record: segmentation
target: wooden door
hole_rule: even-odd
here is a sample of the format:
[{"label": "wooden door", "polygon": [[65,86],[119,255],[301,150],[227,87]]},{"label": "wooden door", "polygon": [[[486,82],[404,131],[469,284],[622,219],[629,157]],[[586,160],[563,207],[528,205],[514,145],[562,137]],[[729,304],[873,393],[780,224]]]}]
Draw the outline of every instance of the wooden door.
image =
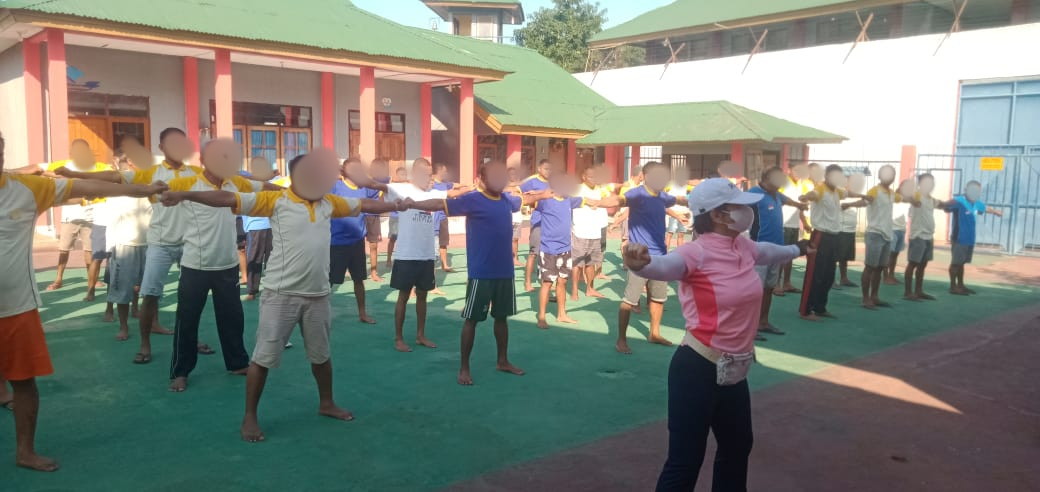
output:
[{"label": "wooden door", "polygon": [[[113,154],[111,128],[107,117],[87,117],[73,117],[69,119],[69,132],[70,142],[79,139],[85,140],[93,151],[96,161],[110,163],[113,159]],[[54,156],[58,158],[68,158],[68,156]]]}]

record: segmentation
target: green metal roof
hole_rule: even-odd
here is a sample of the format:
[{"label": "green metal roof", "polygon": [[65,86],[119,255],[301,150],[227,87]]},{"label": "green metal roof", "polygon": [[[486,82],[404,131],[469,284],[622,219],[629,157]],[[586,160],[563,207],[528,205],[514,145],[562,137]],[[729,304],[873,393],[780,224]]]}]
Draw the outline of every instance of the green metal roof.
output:
[{"label": "green metal roof", "polygon": [[590,132],[595,129],[595,115],[614,105],[605,98],[576,79],[568,72],[534,50],[458,36],[453,36],[426,30],[418,30],[420,35],[434,42],[448,43],[458,49],[500,65],[509,67],[512,72],[502,80],[475,84],[474,91],[477,105],[504,126],[529,127],[551,130]]},{"label": "green metal roof", "polygon": [[508,68],[470,53],[457,50],[446,44],[426,42],[411,29],[370,13],[345,0],[172,0],[153,1],[133,0],[8,0],[0,3],[0,8],[14,9],[16,20],[18,10],[145,26],[171,31],[189,32],[248,40],[252,40],[393,58],[400,64],[407,65],[408,61],[426,62],[456,67],[508,73]]},{"label": "green metal roof", "polygon": [[597,131],[579,140],[578,144],[595,145],[618,144],[648,144],[737,142],[802,143],[840,143],[845,137],[795,123],[724,101],[714,101],[638,106],[616,106],[601,113],[596,117]]},{"label": "green metal roof", "polygon": [[865,1],[835,0],[677,0],[670,4],[647,12],[631,20],[600,32],[591,37],[589,44],[594,47],[607,47],[620,44],[658,39],[673,35],[710,31],[757,24],[766,21],[802,18],[827,12],[864,8],[882,4],[900,3],[905,0],[869,0]]}]

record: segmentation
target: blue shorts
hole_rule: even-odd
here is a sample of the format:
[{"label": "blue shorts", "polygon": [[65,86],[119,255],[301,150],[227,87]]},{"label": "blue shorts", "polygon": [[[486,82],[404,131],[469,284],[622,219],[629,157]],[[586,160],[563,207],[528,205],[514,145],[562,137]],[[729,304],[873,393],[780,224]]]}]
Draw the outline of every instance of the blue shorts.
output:
[{"label": "blue shorts", "polygon": [[147,249],[143,277],[141,282],[140,295],[162,298],[165,281],[173,264],[180,262],[183,249],[181,245],[149,245]]},{"label": "blue shorts", "polygon": [[900,253],[904,250],[905,246],[905,240],[906,230],[894,230],[891,245],[891,253]]}]

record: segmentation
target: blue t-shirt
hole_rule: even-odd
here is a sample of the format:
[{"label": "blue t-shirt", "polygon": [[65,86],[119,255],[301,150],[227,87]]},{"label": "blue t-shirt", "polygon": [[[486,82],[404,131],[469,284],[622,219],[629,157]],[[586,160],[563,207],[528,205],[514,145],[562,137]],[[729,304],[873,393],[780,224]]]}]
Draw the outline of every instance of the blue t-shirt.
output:
[{"label": "blue t-shirt", "polygon": [[[550,188],[548,181],[543,178],[540,175],[536,174],[524,180],[520,185],[521,192],[526,193],[546,190]],[[532,213],[530,220],[531,227],[536,227],[540,226],[542,213],[536,209]]]},{"label": "blue t-shirt", "polygon": [[783,214],[783,195],[778,192],[771,194],[759,186],[750,188],[749,192],[765,195],[757,204],[751,206],[755,214],[755,218],[749,235],[754,241],[771,243],[783,245],[784,241],[783,225],[784,221]]},{"label": "blue t-shirt", "polygon": [[952,219],[951,241],[957,244],[972,246],[975,245],[976,237],[976,215],[981,215],[986,213],[986,206],[981,201],[971,202],[967,200],[964,196],[957,196],[954,201],[946,210],[948,212],[952,214]]},{"label": "blue t-shirt", "polygon": [[514,270],[512,250],[512,214],[520,209],[521,199],[517,196],[505,192],[499,197],[491,197],[480,191],[473,191],[454,198],[446,199],[446,209],[449,216],[466,216],[466,248],[468,277],[472,279],[514,279]]},{"label": "blue t-shirt", "polygon": [[[432,189],[448,192],[454,188],[454,183],[450,182],[433,181]],[[443,211],[438,211],[434,213],[433,221],[434,219],[434,232],[439,234],[441,222],[447,218],[447,217]]]},{"label": "blue t-shirt", "polygon": [[581,197],[560,198],[554,197],[539,201],[534,211],[541,212],[541,231],[540,250],[548,254],[558,255],[571,251],[572,210],[581,207],[584,201]]},{"label": "blue t-shirt", "polygon": [[[366,235],[365,217],[363,213],[355,217],[339,218],[331,219],[331,245],[341,246],[354,244],[364,239]],[[346,198],[367,199],[378,199],[380,194],[378,190],[357,187],[347,183],[343,180],[338,180],[329,193]]]},{"label": "blue t-shirt", "polygon": [[670,194],[650,191],[646,185],[631,189],[623,193],[624,203],[629,209],[629,241],[647,246],[650,255],[663,255],[667,254],[665,239],[666,228],[665,224],[666,210],[676,204],[676,198]]}]

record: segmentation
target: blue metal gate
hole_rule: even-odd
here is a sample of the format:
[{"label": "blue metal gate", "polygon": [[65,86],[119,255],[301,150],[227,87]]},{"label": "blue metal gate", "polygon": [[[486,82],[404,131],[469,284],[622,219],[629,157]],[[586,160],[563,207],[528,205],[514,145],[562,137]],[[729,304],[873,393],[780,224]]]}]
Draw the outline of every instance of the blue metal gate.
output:
[{"label": "blue metal gate", "polygon": [[[982,202],[1004,213],[1003,217],[988,215],[979,218],[977,229],[977,244],[997,247],[1010,254],[1040,253],[1040,154],[1018,154],[978,153],[948,155],[926,154],[919,155],[916,173],[930,172],[935,175],[937,184],[947,182],[953,195],[960,195],[969,181],[979,181],[983,187]],[[984,158],[994,165],[1002,161],[1001,169],[985,170],[983,164]]]}]

